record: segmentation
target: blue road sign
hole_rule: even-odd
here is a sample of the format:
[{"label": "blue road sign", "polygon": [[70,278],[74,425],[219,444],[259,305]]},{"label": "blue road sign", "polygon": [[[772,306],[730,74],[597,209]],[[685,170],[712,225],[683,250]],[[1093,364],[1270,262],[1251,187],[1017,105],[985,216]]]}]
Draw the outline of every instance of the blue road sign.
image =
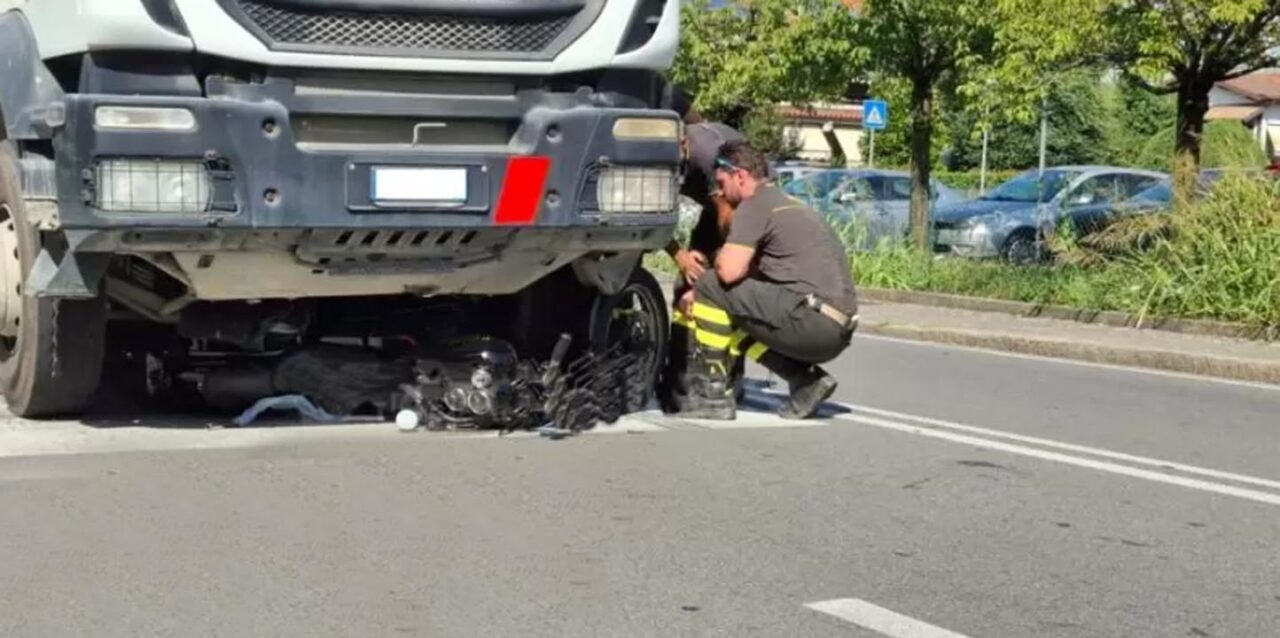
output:
[{"label": "blue road sign", "polygon": [[863,104],[863,127],[866,130],[879,131],[886,129],[888,122],[888,106],[886,102],[882,100],[866,100]]}]

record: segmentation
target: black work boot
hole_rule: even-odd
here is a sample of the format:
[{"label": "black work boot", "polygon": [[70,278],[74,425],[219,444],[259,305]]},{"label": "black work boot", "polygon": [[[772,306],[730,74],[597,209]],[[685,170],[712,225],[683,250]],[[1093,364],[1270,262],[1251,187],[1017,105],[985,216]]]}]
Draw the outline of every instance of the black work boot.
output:
[{"label": "black work boot", "polygon": [[711,381],[694,374],[691,380],[691,392],[685,399],[685,404],[678,417],[693,419],[731,421],[736,418],[736,403],[733,390],[722,381]]},{"label": "black work boot", "polygon": [[736,404],[734,388],[722,370],[716,369],[700,356],[695,356],[690,362],[690,368],[687,378],[687,395],[678,416],[685,418],[729,421],[736,419]]},{"label": "black work boot", "polygon": [[820,367],[790,358],[770,350],[759,362],[788,383],[790,395],[787,401],[779,408],[778,413],[782,418],[790,420],[801,420],[810,418],[816,414],[824,402],[832,396],[838,386],[838,382]]},{"label": "black work boot", "polygon": [[824,371],[818,368],[818,373],[813,380],[802,385],[792,385],[790,398],[779,410],[779,414],[782,418],[790,420],[801,420],[810,418],[817,414],[822,405],[833,395],[838,386],[838,382]]}]

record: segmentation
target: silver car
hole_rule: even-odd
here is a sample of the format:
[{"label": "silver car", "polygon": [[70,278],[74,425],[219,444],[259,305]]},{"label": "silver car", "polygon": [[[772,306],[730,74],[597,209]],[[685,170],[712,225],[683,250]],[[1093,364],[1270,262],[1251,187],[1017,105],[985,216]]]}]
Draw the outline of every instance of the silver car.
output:
[{"label": "silver car", "polygon": [[[815,205],[835,223],[849,225],[862,235],[860,245],[865,248],[873,247],[885,238],[900,239],[907,236],[910,218],[910,203],[912,188],[911,176],[907,172],[870,169],[847,172],[844,180],[822,201]],[[935,208],[965,201],[965,194],[934,179],[931,183],[931,201]]]},{"label": "silver car", "polygon": [[1002,258],[1019,263],[1038,262],[1044,255],[1041,238],[1056,229],[1063,219],[1087,218],[1086,212],[1105,211],[1112,205],[1128,201],[1137,194],[1169,178],[1165,173],[1133,169],[1095,166],[1068,166],[1046,169],[1042,180],[1038,170],[1029,170],[1011,179],[978,199],[937,209],[934,217],[935,251],[973,258]]},{"label": "silver car", "polygon": [[801,179],[809,175],[827,170],[825,167],[810,164],[786,162],[788,163],[778,163],[773,165],[773,172],[776,178],[777,186],[783,187],[796,180]]}]

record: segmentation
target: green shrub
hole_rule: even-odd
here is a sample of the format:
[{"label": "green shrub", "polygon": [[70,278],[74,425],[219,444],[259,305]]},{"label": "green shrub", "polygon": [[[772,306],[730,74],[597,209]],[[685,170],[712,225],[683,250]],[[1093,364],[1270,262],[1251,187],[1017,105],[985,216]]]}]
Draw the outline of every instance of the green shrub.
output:
[{"label": "green shrub", "polygon": [[[977,196],[980,190],[981,180],[981,171],[935,171],[932,175],[942,183],[952,188],[966,192],[972,196]],[[989,190],[1022,172],[1014,170],[1001,170],[999,171],[988,171],[987,178],[987,189]]]},{"label": "green shrub", "polygon": [[1117,267],[1124,269],[1142,289],[1147,300],[1140,310],[1160,315],[1210,318],[1280,327],[1280,218],[1280,189],[1275,181],[1232,175],[1224,178],[1204,201],[1181,207],[1169,217],[1169,232],[1155,239],[1152,248],[1118,260]]},{"label": "green shrub", "polygon": [[[1145,232],[1141,240],[1118,240],[1113,249],[1094,253],[1094,259],[1023,268],[1002,262],[936,258],[904,245],[880,245],[877,250],[850,255],[855,279],[862,286],[938,292],[1103,310],[1119,310],[1142,316],[1199,318],[1239,322],[1272,329],[1280,327],[1280,193],[1279,182],[1236,175],[1225,177],[1207,198],[1168,214],[1133,218],[1133,232]],[[1078,244],[1098,241],[1096,237],[1077,238],[1069,231],[1057,236],[1055,248],[1071,249]]]},{"label": "green shrub", "polygon": [[[1203,138],[1201,156],[1201,165],[1207,168],[1261,168],[1268,164],[1267,156],[1249,130],[1236,121],[1214,121],[1207,124]],[[1171,171],[1174,154],[1175,130],[1170,126],[1149,139],[1145,145],[1139,157],[1139,164],[1149,169]]]}]

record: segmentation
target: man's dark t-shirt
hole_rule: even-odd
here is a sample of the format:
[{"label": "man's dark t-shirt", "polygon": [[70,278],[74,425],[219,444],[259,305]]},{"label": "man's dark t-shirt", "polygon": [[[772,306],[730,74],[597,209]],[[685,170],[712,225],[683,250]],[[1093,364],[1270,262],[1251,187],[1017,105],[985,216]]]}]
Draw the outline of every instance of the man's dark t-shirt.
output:
[{"label": "man's dark t-shirt", "polygon": [[780,284],[801,294],[815,294],[838,309],[849,314],[857,314],[857,301],[846,251],[832,227],[816,211],[796,200],[788,197],[775,187],[762,185],[754,196],[740,204],[734,216],[726,243],[753,248],[756,256],[749,276]]}]

